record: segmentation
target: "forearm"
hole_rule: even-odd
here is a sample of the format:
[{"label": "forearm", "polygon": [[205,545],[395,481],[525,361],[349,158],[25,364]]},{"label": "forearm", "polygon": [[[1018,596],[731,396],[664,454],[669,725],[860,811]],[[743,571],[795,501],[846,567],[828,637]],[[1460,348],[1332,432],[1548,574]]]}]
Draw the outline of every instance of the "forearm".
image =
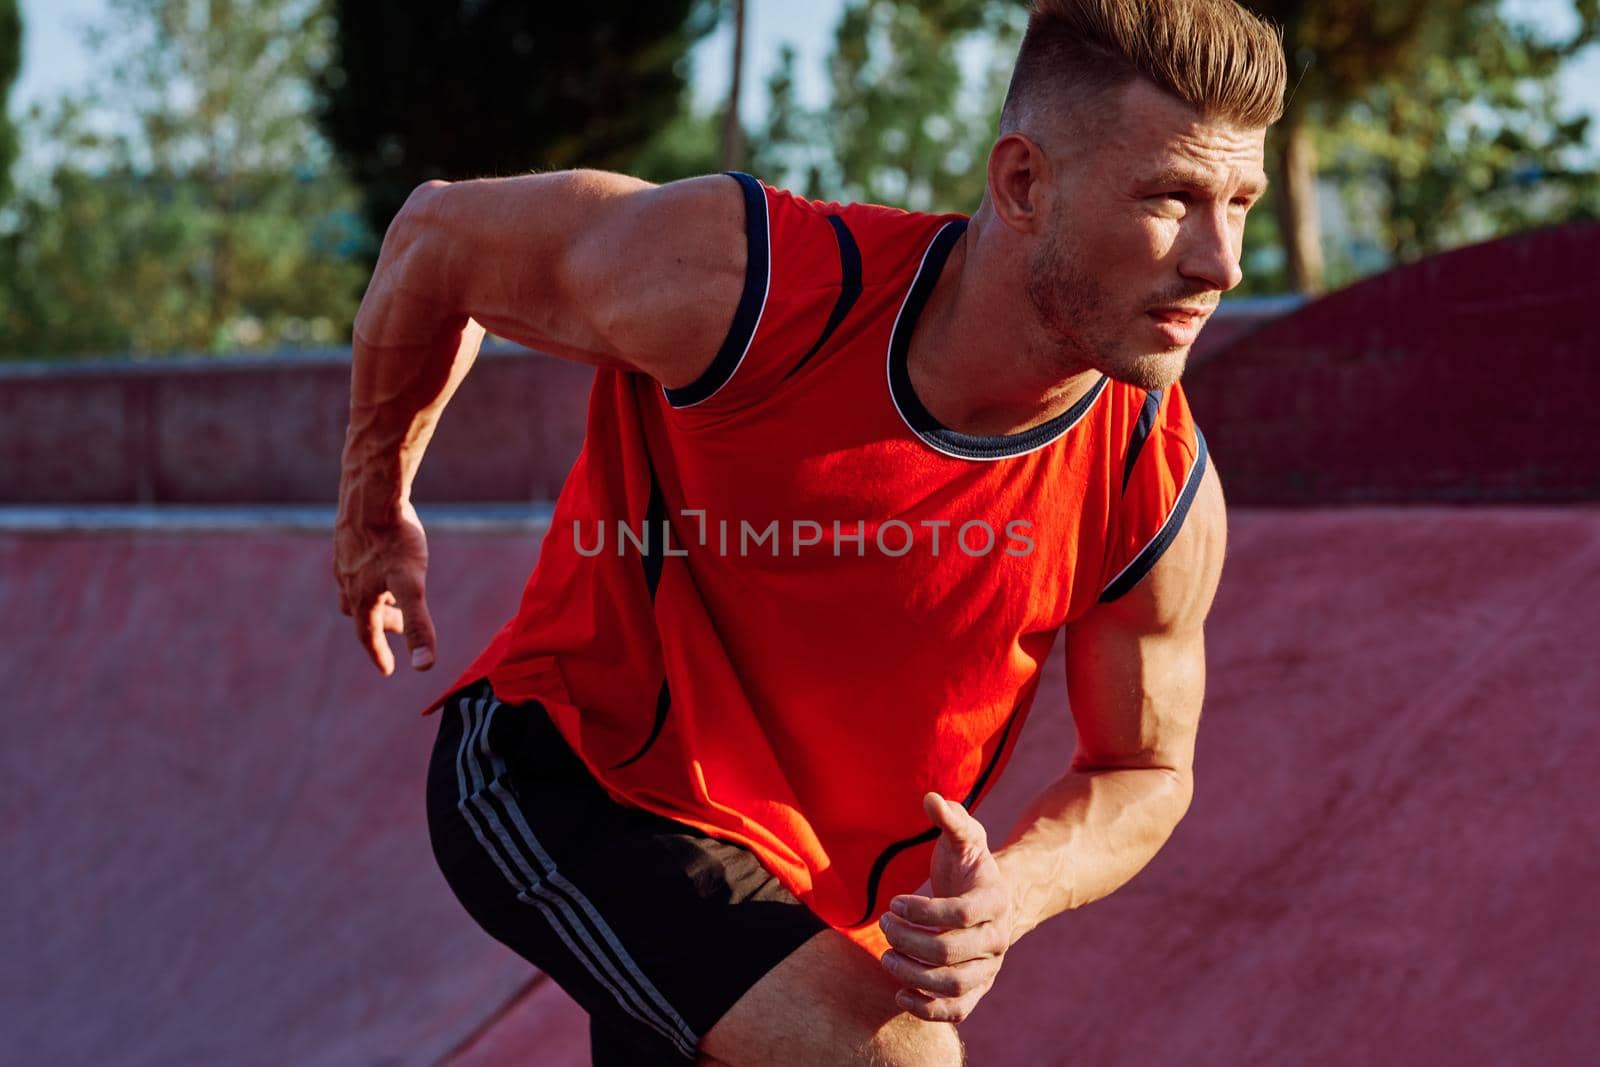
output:
[{"label": "forearm", "polygon": [[1012,888],[1017,917],[1013,941],[1052,916],[1104,897],[1130,880],[1161,848],[1187,809],[1192,789],[1188,776],[1163,768],[1071,771],[1040,793],[994,856]]},{"label": "forearm", "polygon": [[425,200],[438,192],[424,187],[414,194],[387,233],[380,259],[356,320],[353,341],[350,417],[342,459],[341,500],[342,509],[377,523],[393,516],[409,497],[414,478],[442,411],[474,362],[484,331],[460,309],[443,277],[442,235],[437,231]]},{"label": "forearm", "polygon": [[351,514],[379,523],[393,517],[409,498],[416,473],[445,406],[473,364],[482,335],[481,329],[466,329],[435,345],[409,349],[365,349],[353,369],[350,414],[341,463],[341,506]]}]

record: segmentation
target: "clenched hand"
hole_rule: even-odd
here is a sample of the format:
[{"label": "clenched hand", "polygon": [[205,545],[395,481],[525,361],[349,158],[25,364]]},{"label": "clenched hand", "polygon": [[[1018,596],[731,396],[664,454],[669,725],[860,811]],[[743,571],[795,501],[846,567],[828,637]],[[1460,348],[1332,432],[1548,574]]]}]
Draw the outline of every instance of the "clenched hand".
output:
[{"label": "clenched hand", "polygon": [[895,897],[879,922],[892,948],[882,958],[882,966],[906,987],[897,996],[897,1003],[905,1010],[925,1020],[958,1023],[966,1019],[993,984],[1012,939],[1014,907],[1008,885],[988,846],[985,828],[960,805],[931,792],[924,795],[924,810],[941,832],[931,860],[932,896],[906,895]]}]

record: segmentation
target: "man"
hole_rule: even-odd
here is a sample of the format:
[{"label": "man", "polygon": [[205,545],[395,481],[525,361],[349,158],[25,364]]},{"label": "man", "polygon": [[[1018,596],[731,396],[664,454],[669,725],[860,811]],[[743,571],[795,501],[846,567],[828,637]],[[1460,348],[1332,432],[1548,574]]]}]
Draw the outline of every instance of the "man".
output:
[{"label": "man", "polygon": [[[958,1064],[964,1055],[955,1029],[992,985],[1009,946],[1043,920],[1111,893],[1147,863],[1187,809],[1204,671],[1202,625],[1220,574],[1225,528],[1221,490],[1177,383],[1190,346],[1221,294],[1237,284],[1244,216],[1263,191],[1262,136],[1281,111],[1285,66],[1277,34],[1229,0],[1038,0],[1021,48],[981,204],[971,219],[809,202],[735,174],[655,186],[613,174],[574,172],[419,187],[391,226],[356,324],[352,400],[336,544],[341,606],[384,675],[395,667],[384,633],[404,633],[414,668],[432,666],[436,641],[424,598],[425,541],[409,499],[413,476],[441,411],[470,366],[485,330],[597,368],[584,451],[567,481],[518,615],[447,692],[429,785],[431,831],[443,873],[480,925],[555,977],[590,1013],[596,1063]],[[1003,770],[1058,629],[1079,742],[1070,770],[1041,794],[998,850],[969,812]]]}]

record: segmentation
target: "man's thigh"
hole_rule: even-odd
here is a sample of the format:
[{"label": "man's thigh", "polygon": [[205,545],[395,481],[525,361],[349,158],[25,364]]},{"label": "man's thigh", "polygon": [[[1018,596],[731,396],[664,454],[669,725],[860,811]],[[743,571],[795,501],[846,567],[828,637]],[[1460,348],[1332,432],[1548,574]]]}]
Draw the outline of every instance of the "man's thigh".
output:
[{"label": "man's thigh", "polygon": [[548,974],[591,1014],[595,1063],[630,1067],[695,1061],[702,1036],[765,975],[827,926],[780,885],[749,851],[654,814],[614,804],[570,750],[537,704],[502,705],[484,685],[463,692],[446,704],[429,772],[429,820],[435,855],[448,883],[479,926]]},{"label": "man's thigh", "polygon": [[893,1001],[899,986],[871,955],[831,928],[815,935],[761,978],[701,1040],[702,1064],[732,1067],[805,1067],[818,1064],[887,1067],[955,1067],[965,1062],[963,1047],[953,1024],[925,1022],[901,1010]]}]

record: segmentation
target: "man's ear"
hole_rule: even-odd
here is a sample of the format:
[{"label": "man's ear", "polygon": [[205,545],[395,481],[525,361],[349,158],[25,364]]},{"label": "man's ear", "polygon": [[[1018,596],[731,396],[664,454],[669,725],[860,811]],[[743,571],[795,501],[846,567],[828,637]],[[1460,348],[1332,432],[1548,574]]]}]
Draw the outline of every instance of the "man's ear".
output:
[{"label": "man's ear", "polygon": [[996,142],[989,156],[987,177],[989,201],[997,218],[1011,229],[1024,233],[1035,233],[1042,227],[1045,214],[1045,205],[1041,203],[1039,194],[1050,178],[1050,163],[1036,142],[1022,133],[1013,132],[1004,135]]}]

